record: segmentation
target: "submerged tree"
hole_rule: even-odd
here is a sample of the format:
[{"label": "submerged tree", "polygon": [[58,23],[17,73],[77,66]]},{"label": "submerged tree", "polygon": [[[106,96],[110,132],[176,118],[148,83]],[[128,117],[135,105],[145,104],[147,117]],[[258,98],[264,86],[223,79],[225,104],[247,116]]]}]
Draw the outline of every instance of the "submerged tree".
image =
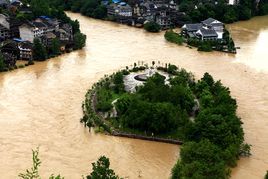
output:
[{"label": "submerged tree", "polygon": [[33,56],[34,60],[39,60],[41,61],[46,60],[47,56],[47,52],[44,46],[38,38],[35,38],[34,41],[33,52]]},{"label": "submerged tree", "polygon": [[[33,166],[32,165],[31,169],[26,169],[25,173],[21,173],[17,176],[19,176],[19,178],[24,179],[41,179],[41,176],[39,174],[39,168],[41,165],[41,159],[40,161],[38,154],[39,156],[39,146],[36,150],[32,150],[32,154]],[[48,178],[51,179],[64,179],[64,177],[59,176],[61,175],[54,176],[53,174]]]},{"label": "submerged tree", "polygon": [[97,162],[92,163],[93,170],[90,175],[87,176],[86,179],[119,179],[119,178],[112,169],[108,168],[110,167],[110,163],[109,158],[104,157],[106,156],[101,156],[98,160]]},{"label": "submerged tree", "polygon": [[58,38],[56,38],[52,40],[52,44],[51,49],[50,49],[52,54],[55,55],[61,54],[60,53],[60,42]]},{"label": "submerged tree", "polygon": [[6,66],[6,64],[4,62],[4,58],[1,52],[0,55],[0,73],[2,70],[3,72]]},{"label": "submerged tree", "polygon": [[228,178],[230,174],[230,170],[224,166],[225,164],[221,157],[221,151],[219,147],[213,144],[208,140],[203,140],[197,143],[195,142],[190,142],[186,143],[182,146],[180,154],[181,158],[173,168],[172,171],[172,179],[185,178],[208,179],[224,179]]},{"label": "submerged tree", "polygon": [[144,29],[149,32],[159,32],[161,30],[161,26],[155,22],[148,22],[144,25]]},{"label": "submerged tree", "polygon": [[86,35],[83,34],[79,32],[78,32],[74,34],[74,48],[75,50],[80,49],[81,49],[85,46],[86,40]]},{"label": "submerged tree", "polygon": [[265,179],[268,179],[268,169],[266,172]]}]

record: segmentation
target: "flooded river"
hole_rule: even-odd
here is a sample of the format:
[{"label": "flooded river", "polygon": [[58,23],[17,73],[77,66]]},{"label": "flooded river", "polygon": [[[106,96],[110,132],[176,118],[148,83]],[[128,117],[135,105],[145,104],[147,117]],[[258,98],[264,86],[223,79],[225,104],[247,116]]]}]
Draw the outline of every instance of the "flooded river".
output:
[{"label": "flooded river", "polygon": [[41,174],[46,177],[52,173],[61,174],[67,178],[77,179],[91,171],[91,163],[101,155],[105,155],[110,158],[112,167],[122,177],[136,178],[140,175],[147,179],[168,178],[171,169],[179,155],[179,147],[175,145],[122,138],[111,137],[88,132],[79,121],[82,116],[81,103],[88,88],[102,76],[138,61],[143,61],[149,63],[153,60],[165,63],[169,62],[180,66],[194,73],[198,79],[206,72],[210,73],[217,79],[221,79],[224,85],[229,86],[233,96],[237,99],[239,107],[238,112],[244,123],[245,137],[247,142],[253,145],[252,150],[252,157],[240,160],[237,167],[233,169],[232,178],[241,178],[245,179],[262,178],[268,168],[268,21],[268,17],[258,17],[248,21],[236,23],[228,26],[232,34],[237,46],[241,47],[237,55],[216,52],[210,53],[203,53],[190,49],[166,42],[162,34],[153,34],[147,33],[140,29],[92,19],[73,13],[67,13],[73,19],[79,19],[81,26],[81,30],[88,36],[87,45],[83,50],[64,55],[60,57],[25,68],[7,73],[0,73],[0,178],[17,178],[18,173],[31,166],[31,149],[40,146],[40,158],[42,159]]}]

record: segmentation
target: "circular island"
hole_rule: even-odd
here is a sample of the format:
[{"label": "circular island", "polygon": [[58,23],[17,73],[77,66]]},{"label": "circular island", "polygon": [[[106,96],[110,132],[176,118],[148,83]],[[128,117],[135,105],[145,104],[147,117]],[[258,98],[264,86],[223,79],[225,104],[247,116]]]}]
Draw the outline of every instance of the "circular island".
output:
[{"label": "circular island", "polygon": [[85,101],[83,104],[84,117],[80,120],[88,127],[95,127],[95,131],[117,136],[164,142],[182,145],[180,154],[180,158],[172,170],[172,178],[228,178],[230,173],[230,167],[236,166],[236,161],[241,156],[250,156],[250,145],[244,143],[244,135],[240,119],[236,114],[237,105],[236,100],[231,97],[229,89],[223,86],[220,81],[214,81],[213,77],[206,72],[201,80],[196,81],[193,74],[172,64],[156,67],[153,62],[151,67],[134,65],[134,68],[121,70],[109,76],[107,75],[101,79],[87,92]]}]

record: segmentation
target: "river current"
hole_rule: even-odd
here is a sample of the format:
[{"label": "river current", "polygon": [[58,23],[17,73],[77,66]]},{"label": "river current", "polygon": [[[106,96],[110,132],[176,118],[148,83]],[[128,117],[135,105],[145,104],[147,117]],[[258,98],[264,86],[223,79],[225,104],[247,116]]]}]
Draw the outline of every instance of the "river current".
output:
[{"label": "river current", "polygon": [[241,47],[236,55],[217,52],[205,53],[166,42],[162,33],[154,34],[145,32],[144,30],[89,18],[73,13],[67,13],[71,18],[80,20],[81,31],[87,35],[87,46],[82,50],[74,52],[22,69],[0,74],[0,178],[17,178],[18,174],[31,166],[31,150],[39,146],[42,163],[40,170],[41,176],[47,177],[52,173],[62,175],[66,178],[77,179],[91,172],[91,163],[97,160],[98,156],[105,155],[110,158],[111,166],[120,176],[132,178],[161,179],[169,177],[171,169],[179,155],[179,146],[168,144],[131,139],[106,136],[88,131],[79,121],[82,116],[81,105],[87,90],[95,82],[105,74],[109,74],[119,69],[137,62],[142,63],[149,63],[153,60],[161,63],[173,63],[192,72],[199,79],[205,72],[209,72],[216,80],[221,80],[223,84],[229,87],[233,96],[238,100],[238,115],[242,118],[246,142],[252,145],[252,156],[240,160],[232,172],[232,179],[245,179],[262,178],[268,168],[268,22],[268,16],[256,17],[251,20],[232,24],[227,26],[230,31],[237,46]]}]

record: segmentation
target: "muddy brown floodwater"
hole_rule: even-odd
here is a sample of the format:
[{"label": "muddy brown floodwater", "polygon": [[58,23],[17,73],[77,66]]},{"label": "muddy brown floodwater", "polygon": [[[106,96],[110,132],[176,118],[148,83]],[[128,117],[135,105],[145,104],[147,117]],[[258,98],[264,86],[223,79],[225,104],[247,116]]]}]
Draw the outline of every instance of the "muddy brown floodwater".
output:
[{"label": "muddy brown floodwater", "polygon": [[46,177],[52,173],[61,174],[67,178],[77,179],[91,171],[91,163],[101,155],[107,155],[111,160],[112,167],[121,177],[138,178],[139,174],[146,179],[168,178],[172,167],[179,155],[179,147],[175,145],[122,138],[112,137],[88,132],[79,121],[82,116],[81,103],[88,88],[102,76],[138,61],[143,61],[149,63],[153,60],[163,63],[169,62],[180,66],[194,73],[198,79],[206,72],[210,73],[217,79],[221,79],[224,85],[229,86],[232,94],[238,101],[238,114],[244,122],[245,140],[252,145],[252,157],[239,160],[237,167],[233,169],[232,178],[241,178],[245,179],[262,178],[268,168],[268,20],[268,16],[254,18],[249,21],[235,23],[228,26],[237,45],[241,47],[237,55],[226,54],[217,52],[209,53],[203,53],[190,49],[166,42],[162,33],[158,34],[147,33],[140,29],[92,19],[73,13],[67,13],[71,18],[80,20],[82,32],[87,35],[87,45],[83,50],[64,55],[57,58],[22,69],[0,74],[0,178],[17,178],[18,173],[31,166],[31,149],[40,146],[40,158],[42,159],[41,174]]}]

